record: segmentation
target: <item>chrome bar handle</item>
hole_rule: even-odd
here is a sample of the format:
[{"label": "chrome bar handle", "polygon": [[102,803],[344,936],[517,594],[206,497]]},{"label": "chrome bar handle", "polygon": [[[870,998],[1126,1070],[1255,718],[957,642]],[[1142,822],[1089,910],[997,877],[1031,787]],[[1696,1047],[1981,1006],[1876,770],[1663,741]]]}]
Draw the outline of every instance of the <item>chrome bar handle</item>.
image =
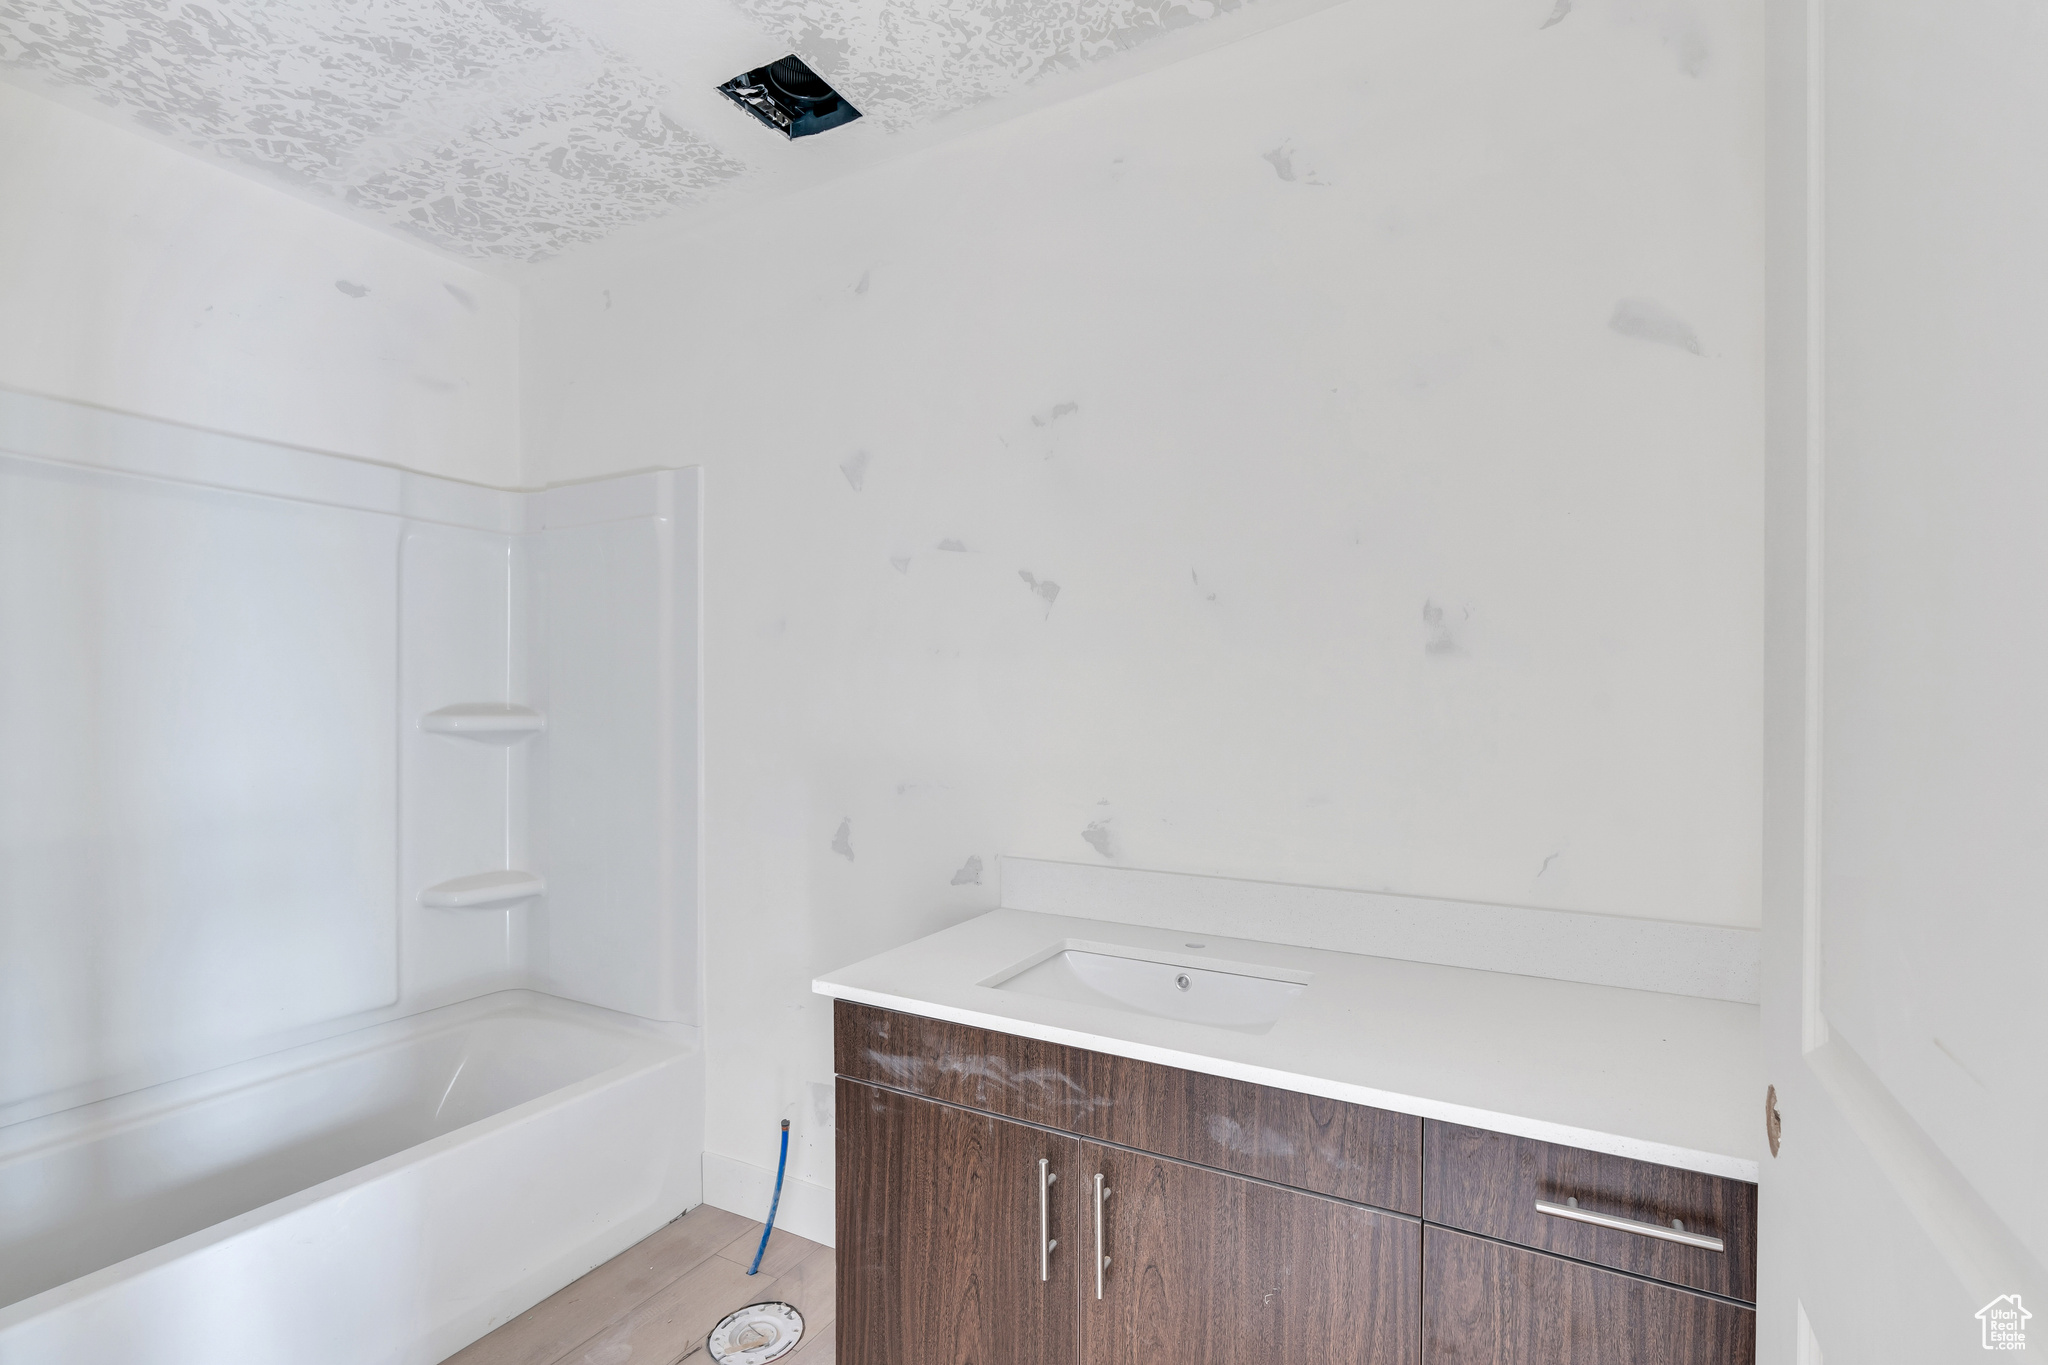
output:
[{"label": "chrome bar handle", "polygon": [[1039,1263],[1041,1283],[1049,1280],[1051,1252],[1057,1247],[1057,1241],[1049,1237],[1049,1186],[1057,1181],[1057,1174],[1049,1171],[1049,1160],[1041,1157],[1038,1161],[1040,1217]]},{"label": "chrome bar handle", "polygon": [[1726,1247],[1721,1239],[1685,1230],[1681,1221],[1674,1219],[1671,1226],[1642,1222],[1579,1208],[1575,1196],[1562,1205],[1542,1200],[1536,1201],[1535,1208],[1541,1214],[1589,1224],[1596,1226],[1700,1248],[1717,1253],[1723,1253]]},{"label": "chrome bar handle", "polygon": [[1094,1201],[1093,1205],[1095,1242],[1095,1287],[1097,1300],[1101,1300],[1104,1295],[1104,1274],[1111,1262],[1104,1252],[1103,1203],[1114,1192],[1105,1187],[1103,1174],[1097,1173],[1094,1178]]}]

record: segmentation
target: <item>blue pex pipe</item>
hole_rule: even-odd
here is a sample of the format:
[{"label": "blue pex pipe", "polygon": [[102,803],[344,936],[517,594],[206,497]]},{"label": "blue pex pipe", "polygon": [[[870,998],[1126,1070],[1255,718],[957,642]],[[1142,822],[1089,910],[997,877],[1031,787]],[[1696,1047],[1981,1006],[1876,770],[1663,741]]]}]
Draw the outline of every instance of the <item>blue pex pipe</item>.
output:
[{"label": "blue pex pipe", "polygon": [[770,1207],[760,1243],[747,1275],[752,1276],[756,1274],[772,1233],[786,1166],[789,1138],[790,1121],[786,1119],[781,1122],[780,1150],[774,1189]]}]

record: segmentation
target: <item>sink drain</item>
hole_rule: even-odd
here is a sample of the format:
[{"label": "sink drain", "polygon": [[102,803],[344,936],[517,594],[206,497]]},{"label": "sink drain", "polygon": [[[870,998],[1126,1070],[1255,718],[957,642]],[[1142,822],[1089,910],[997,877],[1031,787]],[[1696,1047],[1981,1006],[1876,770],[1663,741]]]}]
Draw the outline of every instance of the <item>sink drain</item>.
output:
[{"label": "sink drain", "polygon": [[797,1347],[804,1329],[803,1318],[797,1309],[785,1302],[767,1302],[748,1306],[728,1315],[712,1330],[707,1341],[708,1352],[716,1365],[763,1365],[781,1358]]}]

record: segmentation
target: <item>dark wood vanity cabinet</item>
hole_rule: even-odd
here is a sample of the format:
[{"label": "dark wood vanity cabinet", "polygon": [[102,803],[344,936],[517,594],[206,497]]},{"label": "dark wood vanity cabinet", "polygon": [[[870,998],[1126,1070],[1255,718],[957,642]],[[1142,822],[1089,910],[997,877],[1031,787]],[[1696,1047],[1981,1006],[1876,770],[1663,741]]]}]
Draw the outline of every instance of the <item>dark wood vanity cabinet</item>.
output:
[{"label": "dark wood vanity cabinet", "polygon": [[[1756,1189],[1747,1184],[842,1002],[835,1009],[839,1276],[837,1360],[849,1365],[1752,1365]],[[1675,1218],[1694,1239],[1720,1241],[1719,1252],[1661,1237]],[[1541,1211],[1539,1203],[1595,1213],[1604,1224]]]},{"label": "dark wood vanity cabinet", "polygon": [[1423,1358],[1427,1365],[1754,1365],[1754,1310],[1744,1305],[1435,1226],[1424,1227]]},{"label": "dark wood vanity cabinet", "polygon": [[1422,1120],[1373,1108],[841,1001],[835,1008],[835,1071],[841,1076],[1184,1161],[1413,1216],[1421,1211]]},{"label": "dark wood vanity cabinet", "polygon": [[[1757,1187],[1745,1182],[1433,1120],[1425,1126],[1424,1220],[1685,1287],[1752,1303],[1755,1298]],[[1682,1244],[1652,1234],[1675,1223],[1721,1242],[1720,1251]],[[1630,1227],[1601,1226],[1542,1211],[1562,1205],[1626,1221]]]},{"label": "dark wood vanity cabinet", "polygon": [[[841,1361],[978,1365],[1065,1365],[1073,1360],[1077,1302],[1069,1262],[1079,1249],[1069,1199],[1049,1197],[1078,1169],[1080,1142],[1029,1126],[841,1079],[836,1086],[837,1266],[838,1357]],[[1049,1253],[1040,1264],[1040,1162],[1052,1181],[1045,1204]]]},{"label": "dark wood vanity cabinet", "polygon": [[[1144,1154],[1089,1144],[1082,1147],[1079,1190],[1089,1211],[1080,1256],[1079,1360],[1086,1365],[1369,1365],[1416,1365],[1418,1358],[1420,1225],[1411,1219]],[[1099,1285],[1094,1275],[1093,1185],[1102,1176],[1103,1267]]]},{"label": "dark wood vanity cabinet", "polygon": [[1420,1228],[1413,1220],[1147,1155],[1100,1146],[992,1116],[839,1078],[838,1084],[838,1358],[847,1365],[1149,1365],[1154,1362],[1211,1362],[1215,1365],[1416,1365]]}]

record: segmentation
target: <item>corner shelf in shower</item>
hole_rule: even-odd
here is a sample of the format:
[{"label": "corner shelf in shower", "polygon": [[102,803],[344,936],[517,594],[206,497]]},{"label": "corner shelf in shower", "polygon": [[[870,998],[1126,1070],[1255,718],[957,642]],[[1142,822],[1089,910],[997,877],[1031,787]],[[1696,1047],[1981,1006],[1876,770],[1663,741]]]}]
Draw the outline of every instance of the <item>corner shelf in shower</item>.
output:
[{"label": "corner shelf in shower", "polygon": [[482,741],[509,744],[545,729],[546,717],[532,708],[514,703],[454,703],[421,716],[420,728],[426,732],[453,735]]},{"label": "corner shelf in shower", "polygon": [[535,874],[518,870],[497,870],[455,878],[427,888],[420,895],[421,903],[427,907],[460,909],[479,908],[495,908],[543,894],[546,889],[545,879]]}]

